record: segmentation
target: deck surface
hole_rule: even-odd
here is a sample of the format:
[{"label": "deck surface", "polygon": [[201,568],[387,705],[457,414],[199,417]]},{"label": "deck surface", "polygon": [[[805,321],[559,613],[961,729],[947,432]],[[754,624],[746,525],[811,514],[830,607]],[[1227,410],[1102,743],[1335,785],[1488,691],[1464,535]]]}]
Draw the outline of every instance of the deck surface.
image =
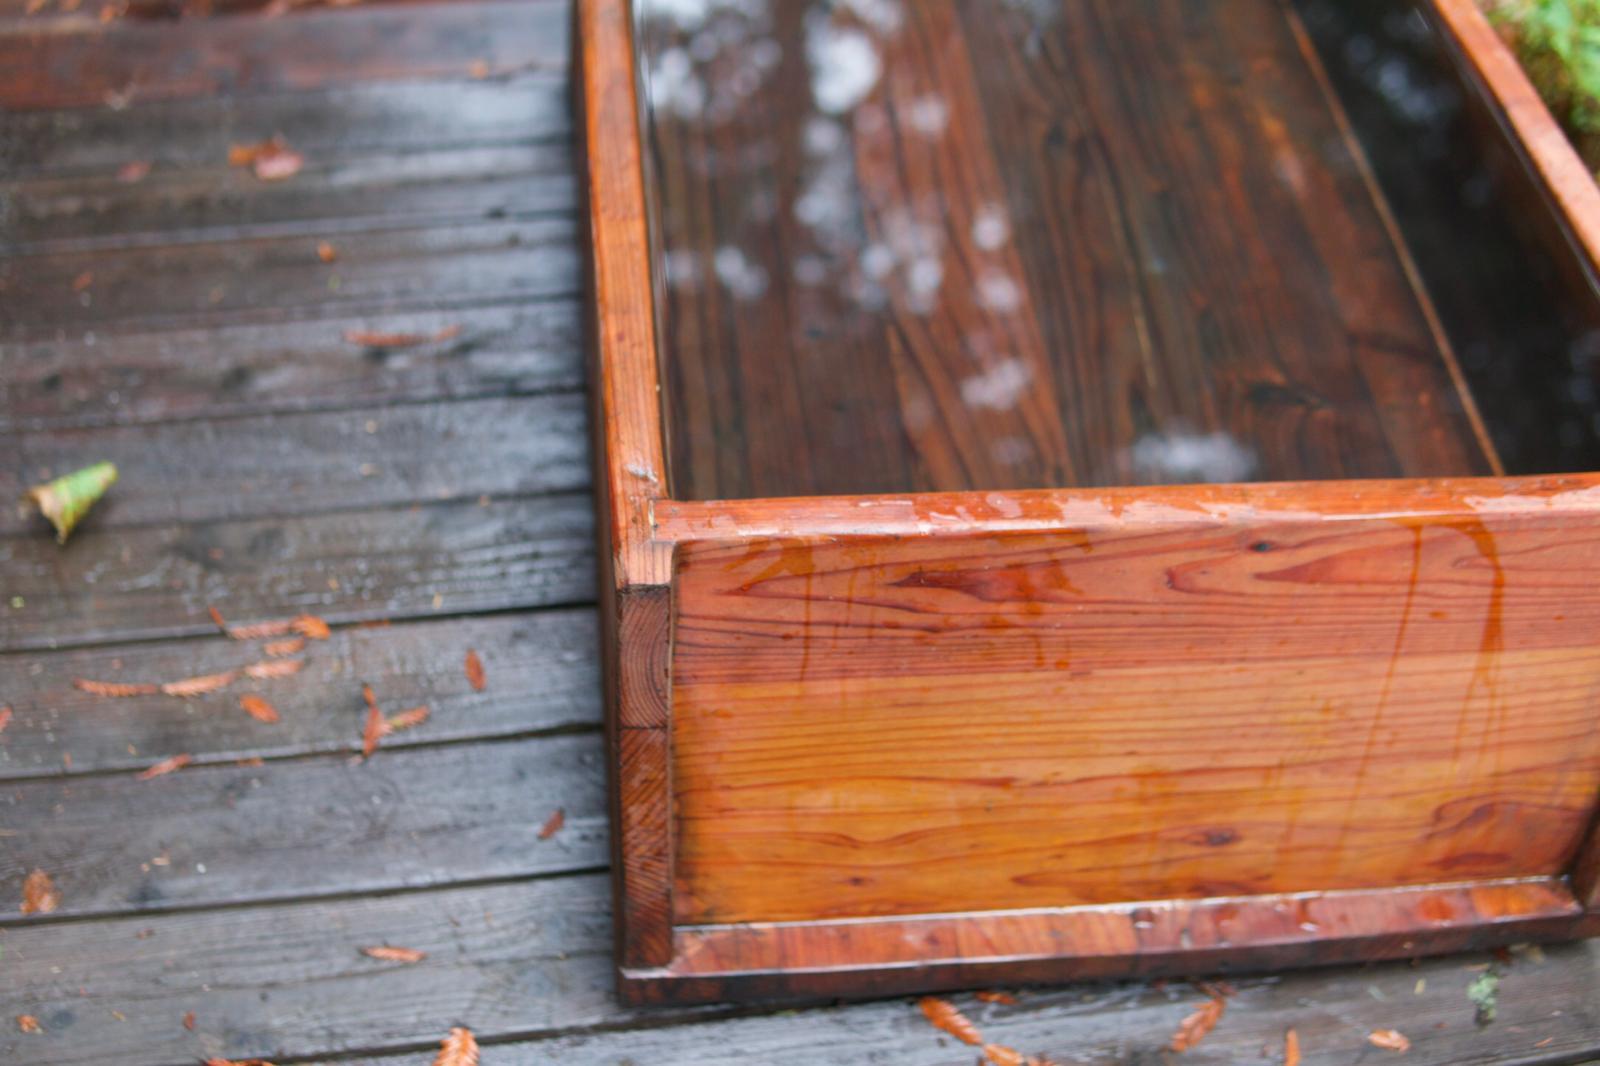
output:
[{"label": "deck surface", "polygon": [[[0,1061],[19,1066],[181,1066],[206,1056],[393,1066],[425,1063],[450,1025],[469,1025],[485,1044],[484,1064],[972,1064],[978,1053],[937,1032],[908,999],[812,1009],[625,1010],[611,994],[609,905],[580,327],[581,277],[567,85],[568,6],[555,0],[469,0],[101,24],[94,5],[25,15],[23,0],[0,1],[0,497],[94,460],[118,462],[123,479],[65,549],[36,521],[0,512],[0,704],[14,711],[0,738]],[[1310,1064],[1389,1061],[1366,1034],[1397,1027],[1414,1041],[1405,1063],[1578,1063],[1600,1055],[1600,949],[1570,944],[1503,960],[1498,1019],[1479,1028],[1465,992],[1489,957],[1239,978],[1223,1021],[1183,1063],[1277,1062],[1292,1027]],[[1154,1063],[1201,993],[1176,981],[1019,990],[1015,1006],[952,996],[993,1041],[1066,1063]],[[335,625],[292,678],[243,682],[207,697],[106,699],[75,690],[72,680],[167,681],[233,669],[262,658],[261,644],[224,638],[207,615],[211,606],[235,623],[313,612]],[[273,184],[227,165],[228,147],[276,133],[306,156],[301,174]],[[390,713],[425,703],[432,717],[358,761],[366,683]],[[45,869],[62,893],[55,913],[22,915],[23,878]],[[450,334],[435,342],[384,351],[346,342],[345,330]],[[359,949],[387,943],[428,953],[412,965],[368,959]],[[270,699],[283,720],[257,723],[235,701],[251,691]],[[178,753],[194,757],[188,769],[149,781],[136,772]],[[462,667],[469,648],[483,659],[487,684],[476,692]],[[153,164],[141,181],[117,179],[127,162]],[[15,1016],[37,1017],[42,1033],[20,1033]],[[565,825],[540,839],[555,810]]]}]

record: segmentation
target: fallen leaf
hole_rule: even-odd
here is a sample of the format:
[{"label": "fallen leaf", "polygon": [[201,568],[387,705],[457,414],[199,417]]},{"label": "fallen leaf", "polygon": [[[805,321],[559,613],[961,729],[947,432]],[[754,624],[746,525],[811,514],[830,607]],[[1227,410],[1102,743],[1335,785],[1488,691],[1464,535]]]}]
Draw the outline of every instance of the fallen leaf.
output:
[{"label": "fallen leaf", "polygon": [[60,904],[60,894],[51,877],[41,869],[35,869],[25,877],[23,885],[23,897],[20,910],[22,914],[46,914],[54,912]]},{"label": "fallen leaf", "polygon": [[276,709],[269,702],[262,698],[254,695],[240,696],[239,702],[242,709],[253,718],[264,723],[272,724],[280,721],[280,716]]},{"label": "fallen leaf", "polygon": [[209,616],[213,622],[223,633],[227,633],[228,629],[227,625],[223,616],[218,608],[214,606],[208,606],[207,610]]},{"label": "fallen leaf", "polygon": [[918,1005],[924,1014],[931,1023],[964,1043],[975,1046],[983,1044],[978,1028],[952,1004],[946,1000],[932,996],[919,999]]},{"label": "fallen leaf", "polygon": [[265,654],[277,657],[293,655],[303,650],[306,644],[306,637],[295,637],[285,640],[269,642],[263,645],[262,649]]},{"label": "fallen leaf", "polygon": [[1012,1048],[1003,1045],[987,1044],[981,1049],[987,1061],[995,1066],[1027,1066],[1027,1061],[1024,1055]]},{"label": "fallen leaf", "polygon": [[1475,1009],[1475,1023],[1480,1026],[1488,1025],[1494,1021],[1497,1011],[1497,993],[1500,976],[1492,969],[1480,975],[1467,988],[1467,996]]},{"label": "fallen leaf", "polygon": [[318,243],[316,250],[319,260],[324,263],[330,263],[335,262],[338,258],[338,252],[336,247],[331,242],[323,241]]},{"label": "fallen leaf", "polygon": [[1014,995],[1003,991],[980,991],[975,993],[975,998],[984,1003],[1007,1005],[1016,1005],[1018,1001]]},{"label": "fallen leaf", "polygon": [[425,952],[413,948],[384,946],[374,946],[360,948],[362,953],[372,958],[381,960],[408,964],[420,962],[428,956]]},{"label": "fallen leaf", "polygon": [[56,529],[58,543],[64,543],[80,520],[117,480],[118,474],[116,466],[109,462],[101,462],[75,471],[47,483],[34,486],[27,491],[26,497]]},{"label": "fallen leaf", "polygon": [[30,1015],[24,1014],[17,1016],[16,1021],[20,1032],[27,1034],[36,1034],[43,1031],[36,1017]]},{"label": "fallen leaf", "polygon": [[433,1066],[479,1066],[479,1049],[473,1033],[464,1027],[453,1027],[441,1043],[441,1048],[434,1061]]},{"label": "fallen leaf", "polygon": [[[116,179],[119,183],[132,184],[141,181],[148,175],[152,167],[151,161],[146,160],[133,160],[122,165],[117,172]],[[115,10],[102,7],[101,11],[103,19],[105,10]]]},{"label": "fallen leaf", "polygon": [[220,673],[184,679],[176,682],[165,683],[160,686],[160,691],[167,695],[185,698],[190,698],[210,693],[226,687],[237,679],[237,671],[227,671]]},{"label": "fallen leaf", "polygon": [[1402,1053],[1408,1052],[1412,1042],[1397,1030],[1387,1029],[1370,1032],[1368,1042],[1377,1047]]},{"label": "fallen leaf", "polygon": [[425,706],[419,706],[400,713],[387,719],[384,724],[383,731],[384,735],[416,727],[426,721],[430,715],[430,709]]},{"label": "fallen leaf", "polygon": [[1219,996],[1215,996],[1205,1004],[1185,1018],[1172,1038],[1169,1046],[1171,1050],[1180,1053],[1192,1049],[1214,1028],[1224,1013],[1226,1006],[1225,1000]]},{"label": "fallen leaf", "polygon": [[160,686],[153,684],[131,684],[112,682],[105,682],[82,679],[74,679],[72,683],[74,687],[92,695],[115,698],[151,695],[161,692]]},{"label": "fallen leaf", "polygon": [[92,285],[94,276],[92,271],[84,271],[76,276],[71,284],[74,292],[82,292]]},{"label": "fallen leaf", "polygon": [[196,1025],[196,1017],[194,1011],[188,1011],[183,1015],[182,1023],[185,1029],[193,1031]]},{"label": "fallen leaf", "polygon": [[538,839],[545,840],[553,836],[563,828],[565,819],[564,808],[559,808],[551,814],[538,833]]},{"label": "fallen leaf", "polygon": [[0,707],[0,733],[3,733],[10,721],[13,715],[12,708],[8,706]]},{"label": "fallen leaf", "polygon": [[304,162],[303,156],[285,146],[275,150],[258,154],[253,162],[253,172],[260,181],[281,181],[292,177],[302,169]]},{"label": "fallen leaf", "polygon": [[1296,1030],[1291,1028],[1285,1034],[1284,1066],[1299,1066],[1301,1058],[1298,1036]]},{"label": "fallen leaf", "polygon": [[265,679],[280,678],[296,674],[304,667],[305,659],[270,659],[248,665],[243,669],[246,675],[255,679]]},{"label": "fallen leaf", "polygon": [[192,756],[188,754],[179,754],[160,761],[135,776],[139,780],[146,780],[169,774],[181,769],[192,762]]},{"label": "fallen leaf", "polygon": [[483,691],[486,687],[486,677],[483,665],[480,658],[474,650],[468,649],[465,658],[465,672],[471,686],[476,691]]}]

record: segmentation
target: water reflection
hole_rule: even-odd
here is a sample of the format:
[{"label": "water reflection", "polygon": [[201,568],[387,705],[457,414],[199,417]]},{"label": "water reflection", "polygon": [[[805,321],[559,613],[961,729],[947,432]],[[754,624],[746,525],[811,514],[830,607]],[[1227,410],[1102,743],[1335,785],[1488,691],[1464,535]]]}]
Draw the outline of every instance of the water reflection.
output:
[{"label": "water reflection", "polygon": [[[1428,325],[1425,303],[1389,246],[1379,207],[1279,4],[1271,0],[1214,5],[1088,0],[635,0],[647,125],[672,460],[678,492],[700,497],[1274,479],[1488,473],[1489,464]],[[1431,129],[1453,116],[1457,101],[1393,51],[1376,19],[1342,35],[1338,54],[1405,120]]]}]

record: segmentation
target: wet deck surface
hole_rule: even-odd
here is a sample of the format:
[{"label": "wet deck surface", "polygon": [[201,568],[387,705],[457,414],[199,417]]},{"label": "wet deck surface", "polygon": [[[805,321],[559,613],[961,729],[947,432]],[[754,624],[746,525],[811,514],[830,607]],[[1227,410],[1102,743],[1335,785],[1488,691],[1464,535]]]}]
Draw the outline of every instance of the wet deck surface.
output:
[{"label": "wet deck surface", "polygon": [[[213,1054],[278,1062],[425,1063],[450,1025],[469,1025],[486,1045],[484,1063],[878,1063],[966,1066],[978,1055],[931,1028],[908,999],[810,1009],[624,1010],[610,994],[608,888],[580,327],[580,258],[567,95],[567,5],[549,0],[474,0],[100,24],[95,5],[24,15],[24,0],[0,0],[0,238],[0,496],[95,460],[115,460],[123,479],[65,550],[37,522],[0,511],[0,702],[15,712],[0,738],[0,1061],[28,1066],[179,1066]],[[1298,1031],[1307,1064],[1387,1061],[1366,1033],[1396,1027],[1415,1043],[1405,1063],[1571,1063],[1600,1054],[1600,950],[1579,944],[1509,957],[1495,1023],[1479,1028],[1465,993],[1486,956],[1240,979],[1220,1025],[1184,1063],[1280,1062],[1285,1029]],[[1021,990],[1015,1006],[954,997],[992,1040],[1065,1063],[1162,1063],[1171,1034],[1202,996],[1178,982]],[[72,680],[164,681],[234,669],[263,658],[262,643],[227,640],[207,616],[212,605],[235,623],[313,612],[335,625],[294,677],[243,682],[200,699],[92,697]],[[228,146],[277,134],[306,157],[298,176],[270,184],[227,164]],[[358,762],[365,682],[390,713],[425,703],[433,715]],[[62,894],[54,914],[21,915],[23,877],[48,870]],[[446,336],[388,352],[346,341],[347,329]],[[358,949],[388,943],[428,953],[412,966],[370,959]],[[283,720],[263,725],[238,709],[245,692],[269,698]],[[153,781],[135,773],[179,753],[194,765]],[[475,692],[462,666],[468,648],[486,663],[487,684]],[[151,162],[141,181],[118,180],[125,163]],[[20,1034],[14,1016],[36,1016],[44,1032]],[[559,808],[566,824],[545,840],[539,830]]]}]

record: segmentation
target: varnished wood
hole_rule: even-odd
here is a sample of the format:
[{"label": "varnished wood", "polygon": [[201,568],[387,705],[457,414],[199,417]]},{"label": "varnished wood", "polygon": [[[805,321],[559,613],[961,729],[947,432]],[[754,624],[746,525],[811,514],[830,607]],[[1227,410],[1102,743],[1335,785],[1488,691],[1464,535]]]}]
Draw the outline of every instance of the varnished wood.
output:
[{"label": "varnished wood", "polygon": [[1196,512],[1163,523],[1150,509],[1136,519],[1041,533],[748,539],[681,546],[673,677],[678,920],[688,923],[797,920],[1339,889],[1473,878],[1556,875],[1570,862],[1600,789],[1600,741],[1590,734],[1600,659],[1589,634],[1600,621],[1600,600],[1562,578],[1600,562],[1600,543],[1572,541],[1571,520],[1596,516],[1597,494],[1578,488],[1566,513],[1547,518],[1542,495],[1499,511],[1406,517],[1370,488],[1363,500],[1373,517],[1327,521],[1304,485],[1305,518]]},{"label": "varnished wood", "polygon": [[[685,58],[690,33],[642,4],[641,61],[663,98],[647,111],[663,291],[662,352],[676,482],[683,498],[1055,487],[1212,480],[1465,475],[1499,469],[1453,373],[1453,358],[1348,129],[1283,5],[1078,4],[1065,16],[950,2],[914,5],[891,28],[816,10],[802,43],[803,2],[776,5],[772,30],[724,18],[783,55],[754,77],[729,53],[691,67],[698,113],[653,66]],[[811,102],[816,23],[870,51],[883,74],[855,106],[837,115]],[[1188,447],[1226,449],[1207,474],[1166,453]]]},{"label": "varnished wood", "polygon": [[1511,881],[1413,890],[1397,889],[1296,896],[1262,896],[1070,909],[828,923],[754,924],[684,928],[676,934],[676,957],[669,971],[634,971],[626,991],[640,1003],[659,995],[725,995],[732,991],[769,997],[801,997],[963,987],[995,981],[1051,981],[1125,975],[1158,976],[1178,972],[1226,972],[1398,957],[1600,932],[1600,917],[1586,914],[1560,881]]},{"label": "varnished wood", "polygon": [[[1600,601],[1569,578],[1599,563],[1600,478],[1507,478],[1452,340],[1464,295],[1439,312],[1405,228],[1343,102],[1348,78],[1327,70],[1327,25],[1308,32],[1289,3],[1200,8],[1085,4],[1060,21],[949,3],[918,6],[893,25],[833,10],[801,25],[804,4],[777,5],[770,30],[785,46],[730,100],[716,48],[690,62],[699,95],[679,84],[694,25],[643,13],[640,43],[651,157],[634,159],[630,125],[612,162],[649,177],[673,486],[630,487],[649,522],[626,543],[649,573],[611,581],[672,602],[666,631],[610,620],[618,685],[631,666],[666,682],[645,734],[613,754],[621,849],[623,994],[642,1001],[905,991],[1010,976],[1037,979],[1379,957],[1593,932],[1590,834],[1600,790],[1600,748],[1592,737]],[[1137,445],[1193,431],[1248,453],[1225,485],[1142,489]],[[827,33],[854,33],[877,57],[860,100],[806,111]],[[841,246],[813,248],[819,153],[854,213]],[[868,313],[829,303],[867,246],[892,254]],[[648,406],[658,385],[653,366],[629,384],[602,361],[595,381]],[[936,193],[938,238],[905,233]],[[1017,303],[1001,309],[986,284],[1001,276],[1022,286]],[[600,324],[650,314],[596,297]],[[791,271],[803,255],[842,257],[821,277]],[[1147,61],[1164,39],[1185,41],[1178,62]],[[931,301],[911,269],[939,266]],[[1292,914],[1334,900],[1327,924]],[[728,15],[718,33],[765,32]],[[911,495],[828,495],[862,485]]]}]

